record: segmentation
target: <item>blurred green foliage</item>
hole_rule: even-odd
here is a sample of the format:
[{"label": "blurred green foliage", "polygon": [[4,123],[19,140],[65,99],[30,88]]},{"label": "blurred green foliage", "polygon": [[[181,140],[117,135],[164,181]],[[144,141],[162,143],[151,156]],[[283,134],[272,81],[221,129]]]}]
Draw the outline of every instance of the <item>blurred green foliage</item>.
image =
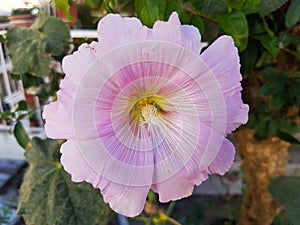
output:
[{"label": "blurred green foliage", "polygon": [[273,179],[270,184],[269,188],[270,192],[274,199],[284,206],[287,212],[287,216],[293,225],[300,224],[299,210],[300,212],[300,203],[299,205],[300,199],[299,191],[300,183],[300,177],[286,176],[281,176]]},{"label": "blurred green foliage", "polygon": [[75,183],[71,181],[70,176],[62,167],[60,163],[60,152],[61,140],[55,140],[35,138],[27,141],[26,148],[25,157],[29,164],[29,168],[26,172],[20,191],[20,196],[18,208],[18,213],[24,217],[26,224],[63,225],[79,225],[106,224],[112,215],[112,211],[103,201],[98,190],[93,188],[90,184],[84,183]]}]

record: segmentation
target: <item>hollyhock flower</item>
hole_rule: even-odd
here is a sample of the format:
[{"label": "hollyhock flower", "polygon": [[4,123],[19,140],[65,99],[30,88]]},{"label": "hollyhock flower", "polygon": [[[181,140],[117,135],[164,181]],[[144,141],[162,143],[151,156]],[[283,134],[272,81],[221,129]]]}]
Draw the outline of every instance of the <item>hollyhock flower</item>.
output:
[{"label": "hollyhock flower", "polygon": [[112,209],[121,214],[134,217],[142,212],[149,189],[158,193],[161,203],[179,199],[191,195],[195,184],[199,185],[213,173],[223,174],[229,169],[234,157],[234,146],[224,137],[229,133],[247,121],[248,106],[241,101],[240,67],[238,54],[231,36],[221,36],[201,54],[200,34],[195,27],[181,24],[177,14],[173,13],[167,22],[157,21],[152,30],[142,25],[138,18],[125,18],[112,14],[106,16],[99,23],[98,28],[99,42],[81,45],[77,52],[63,59],[63,69],[66,74],[60,85],[57,101],[45,106],[43,116],[46,121],[45,128],[48,137],[67,140],[61,147],[61,161],[65,170],[70,173],[74,182],[87,181],[100,190],[105,202],[109,203]]}]

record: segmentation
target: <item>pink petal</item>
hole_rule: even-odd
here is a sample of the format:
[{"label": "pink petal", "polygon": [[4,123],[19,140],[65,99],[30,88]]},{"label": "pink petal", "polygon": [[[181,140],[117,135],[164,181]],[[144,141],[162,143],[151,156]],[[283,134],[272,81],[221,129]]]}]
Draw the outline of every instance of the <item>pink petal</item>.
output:
[{"label": "pink petal", "polygon": [[99,44],[95,42],[90,43],[92,44],[83,44],[79,47],[77,51],[72,54],[65,57],[64,58],[62,62],[62,67],[64,72],[70,79],[73,83],[77,85],[80,81],[84,75],[86,70],[91,64],[93,62],[97,60],[97,59],[100,55]]},{"label": "pink petal", "polygon": [[150,189],[150,186],[134,187],[132,186],[122,185],[107,181],[101,183],[101,192],[103,196],[104,201],[108,203],[113,210],[120,214],[130,217],[134,217],[138,215],[143,211],[145,203],[148,193]]},{"label": "pink petal", "polygon": [[60,89],[57,94],[58,100],[49,104],[44,106],[43,117],[46,121],[45,126],[45,131],[47,136],[51,138],[60,139],[74,139],[74,134],[73,129],[72,118],[73,96],[74,91],[75,93],[76,86],[71,82],[69,78],[66,77],[60,84]]},{"label": "pink petal", "polygon": [[181,25],[180,21],[176,12],[173,12],[167,22],[159,21],[155,22],[154,26],[153,27],[153,39],[156,40],[162,41],[166,41],[178,44],[187,48],[193,51],[194,53],[199,54],[201,49],[201,37],[199,32],[197,28],[193,26],[189,25]]},{"label": "pink petal", "polygon": [[[46,131],[50,137],[70,139],[62,145],[62,163],[66,171],[70,173],[74,182],[86,181],[100,189],[105,201],[116,211],[127,216],[135,216],[141,212],[150,187],[158,193],[161,201],[174,200],[189,196],[192,192],[194,185],[199,185],[212,173],[224,174],[231,164],[234,156],[234,146],[223,136],[247,120],[248,106],[242,103],[238,54],[231,38],[226,36],[220,38],[200,56],[200,35],[195,27],[181,24],[177,14],[173,12],[168,22],[156,22],[153,29],[147,29],[137,18],[122,18],[118,15],[108,15],[98,23],[99,43],[84,44],[72,55],[65,58],[62,65],[67,77],[62,82],[57,101],[45,107]],[[135,105],[139,100],[151,96],[155,96],[164,100],[157,116],[146,126],[140,117],[133,119],[131,113],[137,110]]]},{"label": "pink petal", "polygon": [[185,169],[181,170],[177,174],[165,181],[161,183],[153,184],[151,188],[151,189],[159,194],[159,201],[162,202],[166,202],[178,200],[187,197],[191,195],[193,191],[195,183],[199,183],[199,184],[206,180],[208,177],[206,172],[192,172]]},{"label": "pink petal", "polygon": [[63,143],[60,150],[62,154],[61,158],[61,162],[65,170],[66,171],[70,174],[73,181],[76,182],[88,181],[93,184],[94,187],[99,181],[99,176],[86,162],[83,158],[76,144],[76,141],[70,140],[66,141],[68,142]]},{"label": "pink petal", "polygon": [[[128,105],[118,107],[119,102],[124,101],[118,98],[124,96],[130,98],[130,94],[137,96],[145,91],[149,93],[159,93],[180,110],[179,112],[184,125],[181,138],[191,141],[178,147],[183,157],[180,162],[172,157],[167,160],[172,174],[168,174],[164,172],[158,172],[158,176],[154,178],[156,183],[176,173],[188,159],[194,148],[186,145],[190,144],[194,145],[198,138],[190,140],[194,130],[198,123],[194,119],[199,117],[200,121],[205,121],[214,129],[221,133],[225,133],[226,113],[223,96],[217,81],[202,60],[186,49],[172,43],[149,41],[145,43],[139,42],[119,47],[102,56],[87,69],[84,76],[81,80],[76,93],[73,111],[73,126],[77,139],[92,139],[101,137],[104,143],[107,135],[115,135],[118,142],[111,141],[114,145],[121,146],[119,142],[125,140],[126,146],[135,149],[139,146],[147,150],[151,145],[146,143],[140,145],[140,141],[134,137],[125,136],[126,132],[131,131],[128,127]],[[222,142],[222,138],[216,139],[210,138],[206,152],[200,163],[202,170],[206,169],[214,159]],[[162,163],[162,167],[157,167],[157,171],[165,171]],[[170,163],[172,160],[179,163],[177,165]],[[143,54],[146,50],[150,51],[150,54]],[[120,152],[127,151],[120,147]],[[136,93],[133,92],[134,84]],[[132,91],[127,92],[127,87]]]},{"label": "pink petal", "polygon": [[99,41],[101,48],[101,52],[104,53],[116,47],[133,42],[146,40],[148,30],[147,27],[143,26],[141,22],[136,18],[123,18],[118,14],[109,14],[99,21],[98,26],[98,31]]},{"label": "pink petal", "polygon": [[79,182],[86,181],[92,184],[95,188],[99,188],[103,196],[103,200],[108,203],[113,210],[119,213],[129,217],[133,217],[139,215],[142,211],[144,207],[145,201],[151,185],[145,186],[131,186],[119,184],[113,182],[100,176],[88,163],[83,157],[75,141],[67,141],[62,145],[61,150],[62,155],[61,157],[61,161],[64,168],[72,177],[71,177],[74,182]]},{"label": "pink petal", "polygon": [[94,60],[95,61],[100,54],[98,48],[99,48],[98,43],[94,42],[90,44],[85,44],[81,45],[77,51],[71,55],[64,57],[62,65],[63,69],[66,74],[65,78],[61,81],[60,88],[57,94],[57,101],[53,102],[50,104],[44,107],[43,117],[46,121],[45,127],[45,131],[48,137],[52,138],[63,139],[74,139],[74,135],[72,117],[73,104],[76,91],[77,87],[84,75],[86,70]]},{"label": "pink petal", "polygon": [[249,109],[248,105],[244,104],[241,99],[241,87],[240,82],[242,78],[240,72],[240,66],[238,53],[237,49],[234,45],[233,39],[229,36],[221,36],[202,53],[201,57],[210,68],[210,69],[214,74],[220,85],[223,93],[226,104],[227,110],[227,124],[226,133],[229,133],[235,129],[242,124],[246,123],[248,119],[248,113]]},{"label": "pink petal", "polygon": [[[197,149],[190,160],[180,171],[170,178],[162,182],[158,183],[152,185],[152,189],[159,194],[159,200],[162,202],[167,202],[173,200],[177,200],[191,195],[193,191],[195,185],[199,185],[208,178],[208,175],[212,173],[218,173],[222,175],[227,171],[233,162],[234,155],[235,153],[233,144],[225,138],[216,132],[213,131],[208,127],[204,124],[201,124],[200,130],[201,132],[199,138],[198,148]],[[217,139],[222,137],[222,144],[219,151],[217,155],[209,167],[203,170],[199,165],[199,159],[208,153],[205,148],[208,146],[209,138]]]},{"label": "pink petal", "polygon": [[228,171],[232,164],[234,159],[235,152],[235,148],[233,144],[227,139],[225,138],[220,149],[218,154],[214,160],[209,167],[210,174],[211,173],[217,173],[221,175],[223,175]]}]

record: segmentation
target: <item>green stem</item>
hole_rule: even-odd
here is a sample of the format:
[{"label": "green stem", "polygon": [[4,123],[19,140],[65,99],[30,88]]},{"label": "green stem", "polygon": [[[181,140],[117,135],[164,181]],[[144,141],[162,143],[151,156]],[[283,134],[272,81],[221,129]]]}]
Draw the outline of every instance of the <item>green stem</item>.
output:
[{"label": "green stem", "polygon": [[167,217],[167,221],[175,225],[182,225],[180,223],[173,219],[169,217]]},{"label": "green stem", "polygon": [[217,24],[217,22],[212,18],[206,15],[201,13],[198,11],[196,11],[190,8],[188,8],[184,6],[180,7],[185,11],[186,11],[203,19],[207,21],[212,23]]},{"label": "green stem", "polygon": [[168,216],[170,216],[176,204],[175,200],[174,202],[173,200],[169,205],[167,209],[166,214]]},{"label": "green stem", "polygon": [[269,28],[268,24],[265,19],[265,17],[262,17],[263,23],[263,25],[266,31],[271,38],[275,37],[274,36],[274,32]]},{"label": "green stem", "polygon": [[132,218],[138,221],[140,221],[144,222],[145,225],[151,225],[151,219],[143,216],[139,216],[139,217]]}]

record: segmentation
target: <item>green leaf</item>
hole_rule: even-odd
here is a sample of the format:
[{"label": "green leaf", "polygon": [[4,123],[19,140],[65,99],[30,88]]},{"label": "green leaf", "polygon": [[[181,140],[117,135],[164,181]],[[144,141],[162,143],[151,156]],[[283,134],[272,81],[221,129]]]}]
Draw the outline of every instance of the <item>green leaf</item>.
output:
[{"label": "green leaf", "polygon": [[[279,97],[277,96],[281,94],[280,93],[285,86],[286,78],[286,74],[284,73],[279,72],[277,69],[270,67],[267,68],[262,71],[263,78],[264,77],[267,81],[267,83],[262,86],[259,92],[260,96],[264,96],[279,94],[274,97]],[[286,98],[284,97],[285,98],[280,100],[284,101],[282,100],[286,101],[287,95]]]},{"label": "green leaf", "polygon": [[5,112],[1,112],[0,115],[0,120],[8,120],[8,121],[12,120],[13,116],[13,114],[9,111],[3,111]]},{"label": "green leaf", "polygon": [[13,129],[14,135],[15,137],[20,146],[25,149],[28,144],[30,140],[30,139],[28,135],[21,122],[19,120],[14,127],[14,131]]},{"label": "green leaf", "polygon": [[242,10],[243,13],[247,15],[257,13],[259,12],[259,8],[261,4],[261,1],[263,0],[249,0],[251,1],[246,1],[244,6]]},{"label": "green leaf", "polygon": [[135,7],[137,15],[141,20],[143,24],[144,24],[149,27],[152,27],[156,20],[164,20],[164,18],[166,7],[166,1],[160,0],[135,0]]},{"label": "green leaf", "polygon": [[[300,45],[300,36],[296,35],[295,36],[291,36],[291,43],[295,45],[296,46],[298,46],[298,49]],[[299,52],[299,48],[298,50]]]},{"label": "green leaf", "polygon": [[273,30],[269,28],[269,24],[265,18],[263,17],[262,16],[263,25],[264,29],[271,38],[274,38],[275,34]]},{"label": "green leaf", "polygon": [[35,76],[31,75],[28,73],[24,74],[22,74],[21,79],[22,77],[22,81],[24,88],[28,89],[26,88],[33,86],[38,86],[42,84],[44,82],[42,78]]},{"label": "green leaf", "polygon": [[263,35],[258,35],[257,34],[256,39],[258,39],[264,48],[274,57],[276,57],[278,54],[280,50],[279,47],[279,39],[277,37],[271,38],[269,35],[265,34],[261,34]]},{"label": "green leaf", "polygon": [[258,55],[258,47],[255,41],[250,40],[250,41],[246,49],[240,53],[241,71],[243,76],[246,76],[250,74],[254,69],[255,63],[257,59]]},{"label": "green leaf", "polygon": [[11,112],[24,111],[28,110],[28,108],[27,104],[25,100],[21,100],[23,101],[17,102],[19,103],[15,105],[11,110]]},{"label": "green leaf", "polygon": [[190,19],[190,23],[189,24],[193,25],[198,28],[199,32],[202,34],[204,33],[204,25],[203,20],[199,17],[195,15],[192,15]]},{"label": "green leaf", "polygon": [[96,8],[95,2],[92,0],[85,0],[85,1],[88,5],[89,7],[93,9]]},{"label": "green leaf", "polygon": [[216,19],[221,28],[228,34],[232,36],[234,40],[236,45],[239,49],[241,51],[242,51],[247,47],[248,37],[248,27],[247,20],[245,16],[242,12],[237,11],[233,11],[230,14],[224,13],[216,15],[215,16]]},{"label": "green leaf", "polygon": [[273,57],[269,52],[265,51],[266,52],[263,52],[258,60],[255,65],[255,68],[260,68],[265,66],[271,64],[271,63],[273,59]]},{"label": "green leaf", "polygon": [[293,104],[297,105],[300,109],[300,94],[299,96],[300,84],[294,79],[292,80],[286,85],[288,85],[288,89],[289,97],[292,101],[292,105]]},{"label": "green leaf", "polygon": [[279,92],[283,87],[284,85],[285,84],[279,81],[274,81],[276,82],[269,82],[263,85],[260,90],[259,93],[260,96],[267,96],[272,95]]},{"label": "green leaf", "polygon": [[257,14],[254,14],[247,16],[247,19],[249,28],[249,32],[251,35],[255,35],[262,34],[266,32],[265,29],[264,25],[263,25],[261,17]]},{"label": "green leaf", "polygon": [[51,68],[51,55],[59,55],[63,53],[64,47],[68,44],[70,37],[69,28],[61,21],[48,15],[42,14],[36,19],[36,21],[30,29],[16,28],[10,29],[7,34],[7,40],[9,52],[12,60],[13,69],[11,73],[20,75],[27,74],[39,77],[43,77],[49,75]]},{"label": "green leaf", "polygon": [[287,12],[285,19],[285,23],[288,28],[290,28],[296,24],[299,21],[300,17],[300,1],[298,0],[292,0]]},{"label": "green leaf", "polygon": [[276,122],[279,129],[277,129],[284,133],[291,133],[289,134],[293,133],[295,134],[300,132],[300,126],[294,122],[293,122],[288,119],[284,117],[278,117],[275,119],[275,123]]},{"label": "green leaf", "polygon": [[291,35],[284,31],[285,32],[280,32],[279,37],[279,46],[280,48],[284,48],[288,46],[292,41],[292,37]]},{"label": "green leaf", "polygon": [[46,48],[46,52],[55,55],[59,55],[63,53],[64,49],[71,37],[70,36],[70,31],[67,25],[62,21],[56,18],[52,17],[50,17],[45,23],[43,27],[42,28],[41,32],[43,32],[45,36],[47,44]]},{"label": "green leaf", "polygon": [[273,67],[268,67],[266,68],[262,71],[262,73],[263,77],[267,80],[272,82],[273,80],[277,80],[284,81],[286,79],[287,75],[288,74],[278,71],[277,69]]},{"label": "green leaf", "polygon": [[255,134],[254,132],[254,135],[255,139],[260,140],[266,139],[269,134],[269,123],[271,122],[272,118],[268,115],[261,114],[261,116],[260,114],[255,122],[254,127]]},{"label": "green leaf", "polygon": [[164,19],[167,20],[168,20],[172,12],[176,11],[181,19],[182,12],[180,4],[179,4],[178,0],[166,0],[166,5]]},{"label": "green leaf", "polygon": [[271,180],[269,187],[269,190],[274,199],[284,206],[287,212],[287,215],[291,222],[296,225],[296,224],[300,224],[300,219],[299,215],[300,209],[300,191],[299,193],[300,187],[300,177],[286,176],[281,176],[275,178]]},{"label": "green leaf", "polygon": [[12,72],[14,74],[21,74],[30,73],[31,75],[40,76],[38,77],[46,76],[50,73],[50,69],[51,57],[47,54],[45,54],[45,51],[47,43],[41,38],[41,34],[36,30],[32,29],[14,28],[7,31],[7,38],[8,48],[11,58],[13,67]]},{"label": "green leaf", "polygon": [[44,13],[40,13],[37,18],[36,18],[34,22],[31,26],[32,29],[35,29],[40,31],[43,27],[46,21],[50,18],[52,17],[48,14]]},{"label": "green leaf", "polygon": [[73,22],[74,20],[74,19],[71,15],[69,11],[70,9],[70,7],[69,0],[55,0],[55,3],[57,7],[63,11],[65,15],[69,20]]},{"label": "green leaf", "polygon": [[111,216],[111,211],[106,204],[103,203],[99,190],[92,188],[91,184],[83,183],[75,183],[71,181],[69,174],[64,171],[60,162],[60,153],[59,151],[62,141],[48,139],[44,140],[39,138],[33,138],[26,148],[25,157],[29,164],[29,167],[26,173],[20,190],[20,194],[18,210],[18,214],[22,215],[27,225],[35,225],[39,224],[48,225],[85,225],[106,224]]},{"label": "green leaf", "polygon": [[47,43],[45,51],[50,54],[55,55],[59,55],[63,53],[64,48],[69,42],[71,38],[70,35],[70,31],[68,26],[61,20],[51,16],[47,14],[40,14],[35,21],[31,28],[36,29],[40,32],[41,32],[41,36],[46,40],[43,40]]},{"label": "green leaf", "polygon": [[229,10],[234,9],[236,9],[240,11],[243,7],[245,5],[245,1],[243,0],[226,0],[226,2],[228,6]]},{"label": "green leaf", "polygon": [[281,91],[273,95],[272,96],[271,107],[275,109],[279,109],[283,107],[287,102],[288,100],[288,90],[284,87],[279,90]]},{"label": "green leaf", "polygon": [[4,43],[6,40],[4,36],[2,35],[0,35],[0,43]]},{"label": "green leaf", "polygon": [[289,133],[285,133],[285,132],[278,131],[276,135],[281,139],[288,142],[292,144],[300,144],[300,141],[299,140],[295,138],[291,135]]},{"label": "green leaf", "polygon": [[196,5],[196,8],[206,14],[214,14],[226,12],[228,8],[226,3],[225,0],[208,0],[204,1],[195,1],[197,2],[197,6],[196,4],[193,5]]},{"label": "green leaf", "polygon": [[262,0],[261,7],[260,5],[260,10],[261,14],[265,16],[278,9],[285,3],[288,1],[286,0]]}]

